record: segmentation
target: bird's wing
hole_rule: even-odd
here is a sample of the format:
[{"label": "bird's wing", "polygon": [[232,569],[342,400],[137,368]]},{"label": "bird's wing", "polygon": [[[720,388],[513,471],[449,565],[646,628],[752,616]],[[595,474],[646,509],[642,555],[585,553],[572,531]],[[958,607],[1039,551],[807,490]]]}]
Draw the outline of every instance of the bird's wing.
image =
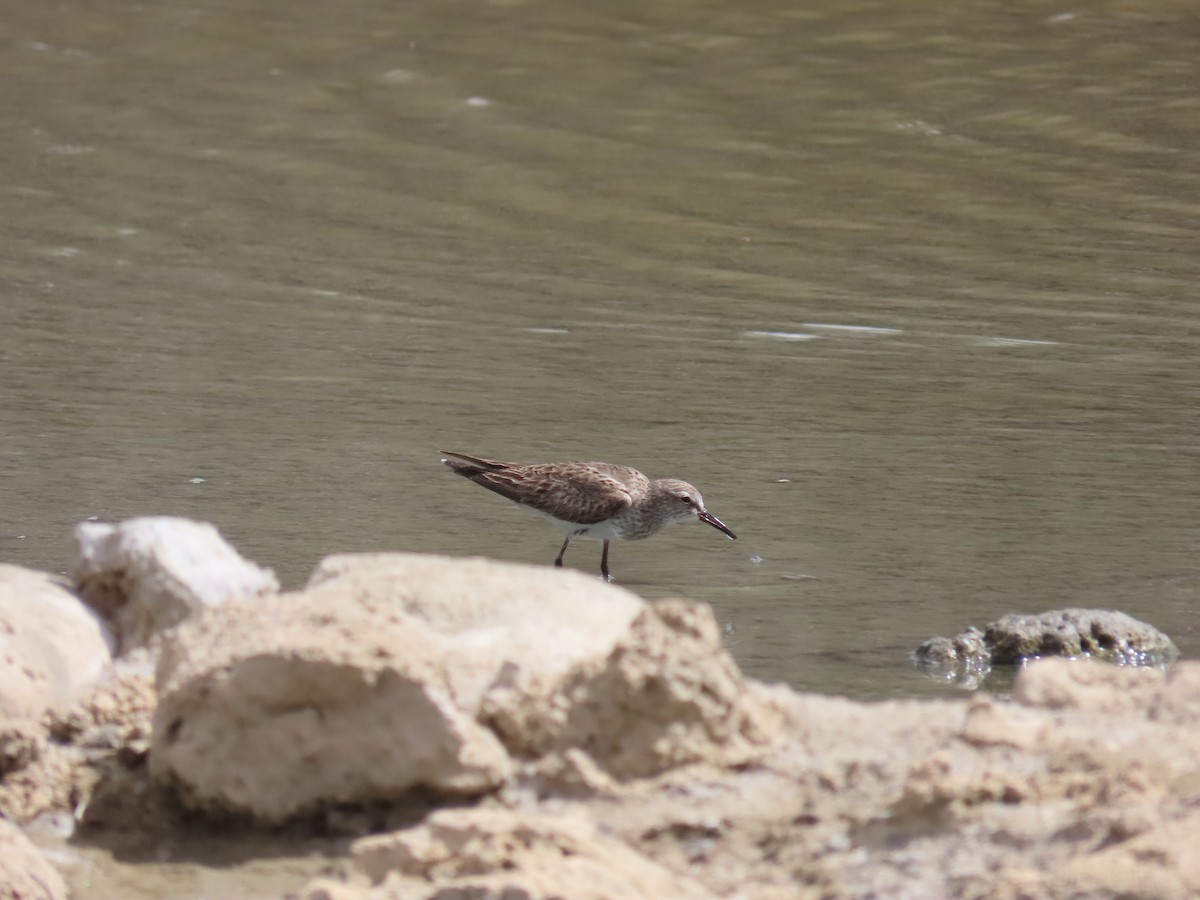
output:
[{"label": "bird's wing", "polygon": [[506,469],[474,472],[468,476],[477,484],[559,520],[585,525],[596,524],[621,513],[633,503],[630,492],[622,481],[592,464],[578,464],[565,468],[551,464],[535,465],[516,466]]}]

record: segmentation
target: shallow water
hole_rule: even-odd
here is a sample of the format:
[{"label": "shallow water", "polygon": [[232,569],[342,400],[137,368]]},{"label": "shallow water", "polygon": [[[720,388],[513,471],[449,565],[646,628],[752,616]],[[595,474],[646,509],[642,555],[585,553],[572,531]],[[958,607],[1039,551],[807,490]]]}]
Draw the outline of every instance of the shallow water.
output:
[{"label": "shallow water", "polygon": [[[920,640],[1014,612],[1074,605],[1120,608],[1169,632],[1187,656],[1200,656],[1200,381],[1199,370],[1200,72],[1190,2],[1109,2],[1073,9],[1038,3],[708,3],[378,2],[64,2],[6,11],[0,235],[0,560],[61,571],[77,520],[168,513],[212,520],[245,553],[296,587],[327,552],[412,549],[549,564],[561,538],[544,524],[443,470],[439,447],[517,460],[604,459],[694,481],[740,539],[731,543],[709,528],[681,528],[612,551],[618,582],[648,596],[684,595],[711,602],[745,671],[806,689],[865,697],[955,694],[911,670],[906,655]],[[224,845],[109,850],[93,836],[55,849],[78,896],[132,896],[272,896],[327,866],[307,846],[255,847],[247,862]],[[581,543],[567,562],[594,571],[600,547]]]},{"label": "shallow water", "polygon": [[[518,460],[603,459],[693,481],[741,539],[731,543],[709,528],[682,528],[612,550],[617,582],[647,596],[685,595],[714,603],[733,652],[751,675],[863,698],[953,692],[912,672],[906,654],[923,639],[1015,612],[1074,605],[1120,608],[1169,632],[1187,656],[1200,654],[1199,344],[1200,66],[1182,3],[1108,3],[1075,12],[1035,3],[954,4],[679,4],[357,3],[350,12],[319,3],[62,3],[11,10],[0,70],[12,90],[3,115],[1,254],[0,559],[61,570],[74,521],[164,512],[212,520],[245,553],[297,587],[322,555],[343,550],[419,550],[549,564],[561,537],[535,518],[452,476],[437,463],[438,447]],[[578,544],[567,562],[594,571],[600,546]]]}]

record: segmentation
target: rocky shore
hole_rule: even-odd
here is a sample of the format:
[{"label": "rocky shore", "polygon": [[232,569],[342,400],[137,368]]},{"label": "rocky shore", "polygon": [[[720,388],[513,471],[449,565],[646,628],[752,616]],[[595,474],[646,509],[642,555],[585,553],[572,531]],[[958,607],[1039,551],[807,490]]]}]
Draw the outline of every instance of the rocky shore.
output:
[{"label": "rocky shore", "polygon": [[[273,573],[241,558],[206,523],[154,518],[77,527],[77,555],[65,580],[8,565],[0,573],[0,898],[101,898],[86,868],[30,839],[48,821],[58,822],[64,848],[102,843],[101,836],[154,847],[197,825],[244,844],[255,833],[301,847],[308,835],[336,835],[328,864],[278,894],[310,900],[595,900],[861,898],[1186,898],[1200,894],[1200,663],[1146,666],[1049,657],[1020,668],[1009,699],[978,692],[965,699],[860,703],[753,682],[741,675],[707,606],[680,599],[648,603],[631,593],[573,571],[410,554],[340,555],[323,560],[302,591],[280,592]],[[1062,639],[1029,647],[1117,645],[1126,664],[1141,657],[1079,610],[1051,619]],[[951,663],[984,645],[970,634],[935,646]],[[255,896],[214,873],[211,896]]]}]

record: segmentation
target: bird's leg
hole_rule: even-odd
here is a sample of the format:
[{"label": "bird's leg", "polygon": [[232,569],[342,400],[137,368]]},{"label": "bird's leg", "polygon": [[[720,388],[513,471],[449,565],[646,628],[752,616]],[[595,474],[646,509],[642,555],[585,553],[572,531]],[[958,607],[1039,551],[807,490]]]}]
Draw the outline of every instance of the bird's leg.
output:
[{"label": "bird's leg", "polygon": [[612,578],[608,566],[609,540],[604,540],[601,563],[601,573],[605,581],[611,582]]},{"label": "bird's leg", "polygon": [[563,544],[557,557],[554,562],[554,567],[561,568],[563,565],[563,558],[573,535],[568,534]]}]

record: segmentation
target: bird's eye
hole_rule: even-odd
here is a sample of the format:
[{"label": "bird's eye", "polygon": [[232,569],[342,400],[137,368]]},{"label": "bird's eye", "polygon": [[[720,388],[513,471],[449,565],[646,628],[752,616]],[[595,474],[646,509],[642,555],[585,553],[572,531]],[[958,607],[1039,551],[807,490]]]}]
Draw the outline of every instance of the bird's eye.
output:
[{"label": "bird's eye", "polygon": [[679,495],[679,499],[685,504],[688,505],[692,505],[692,500],[689,496],[685,495]]}]

